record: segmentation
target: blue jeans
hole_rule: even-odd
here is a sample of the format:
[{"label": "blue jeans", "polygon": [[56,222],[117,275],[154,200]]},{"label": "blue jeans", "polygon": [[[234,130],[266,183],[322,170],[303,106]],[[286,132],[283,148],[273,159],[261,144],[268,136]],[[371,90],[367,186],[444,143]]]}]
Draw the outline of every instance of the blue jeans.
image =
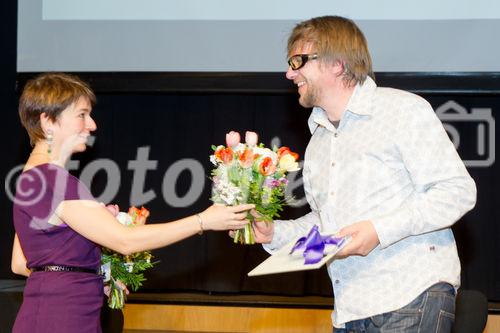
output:
[{"label": "blue jeans", "polygon": [[378,333],[387,332],[425,333],[429,332],[444,333],[450,333],[454,322],[455,304],[455,290],[449,283],[438,283],[426,290],[409,304],[400,309],[363,319],[348,322],[345,329],[334,329],[334,333]]}]

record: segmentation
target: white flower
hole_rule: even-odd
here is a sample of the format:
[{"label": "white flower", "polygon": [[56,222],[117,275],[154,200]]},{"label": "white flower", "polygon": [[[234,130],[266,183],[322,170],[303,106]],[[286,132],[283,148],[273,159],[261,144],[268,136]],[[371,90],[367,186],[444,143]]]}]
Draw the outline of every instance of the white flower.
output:
[{"label": "white flower", "polygon": [[218,164],[217,161],[217,157],[216,159],[215,155],[210,155],[210,161],[213,165],[217,165]]},{"label": "white flower", "polygon": [[253,149],[253,153],[259,155],[259,159],[264,159],[265,157],[269,157],[272,159],[273,163],[273,164],[277,164],[277,160],[278,158],[277,154],[273,151],[267,148],[255,147]]},{"label": "white flower", "polygon": [[228,169],[226,165],[222,164],[220,164],[215,170],[215,175],[218,176],[218,181],[221,182],[228,182],[228,177],[227,172],[228,174]]},{"label": "white flower", "polygon": [[132,273],[133,272],[134,264],[133,262],[125,262],[124,265],[126,269],[129,273]]},{"label": "white flower", "polygon": [[237,203],[241,200],[243,196],[241,190],[228,181],[227,177],[222,177],[215,181],[214,180],[213,194],[213,198],[216,202],[223,203],[227,205],[233,205]]},{"label": "white flower", "polygon": [[291,172],[300,170],[298,163],[293,156],[289,154],[284,154],[279,161],[279,165],[280,169],[285,171],[287,172]]},{"label": "white flower", "polygon": [[131,216],[126,213],[122,212],[119,212],[116,216],[116,218],[121,224],[125,226],[129,226],[132,225],[133,221]]},{"label": "white flower", "polygon": [[233,147],[232,148],[234,152],[240,153],[244,152],[245,148],[246,150],[246,145],[242,143],[239,143],[239,144]]},{"label": "white flower", "polygon": [[110,281],[111,277],[111,264],[112,263],[108,262],[102,265],[101,266],[101,272],[103,275],[103,282],[107,282]]}]

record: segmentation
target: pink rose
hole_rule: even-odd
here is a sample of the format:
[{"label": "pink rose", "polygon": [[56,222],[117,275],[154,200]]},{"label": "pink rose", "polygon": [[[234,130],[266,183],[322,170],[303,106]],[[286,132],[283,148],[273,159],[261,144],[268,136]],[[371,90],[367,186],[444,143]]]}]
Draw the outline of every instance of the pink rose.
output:
[{"label": "pink rose", "polygon": [[250,131],[246,131],[245,137],[245,141],[248,146],[253,146],[257,145],[258,141],[258,135],[254,132]]},{"label": "pink rose", "polygon": [[237,146],[240,142],[240,135],[238,132],[232,131],[226,134],[226,143],[228,147],[233,147]]},{"label": "pink rose", "polygon": [[119,206],[115,204],[113,205],[114,204],[110,204],[106,206],[106,208],[112,215],[116,217],[119,212]]}]

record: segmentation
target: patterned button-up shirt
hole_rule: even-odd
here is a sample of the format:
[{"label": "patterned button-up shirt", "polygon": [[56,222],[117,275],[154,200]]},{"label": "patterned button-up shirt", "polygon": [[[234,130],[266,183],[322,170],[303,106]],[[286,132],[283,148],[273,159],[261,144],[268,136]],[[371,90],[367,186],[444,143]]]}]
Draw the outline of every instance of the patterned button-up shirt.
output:
[{"label": "patterned button-up shirt", "polygon": [[335,297],[335,305],[332,319],[335,327],[341,327],[346,322],[395,310],[405,306],[430,286],[441,281],[448,282],[458,288],[460,281],[460,266],[455,241],[450,226],[474,206],[476,198],[476,187],[430,104],[417,95],[394,89],[377,87],[373,79],[367,78],[364,84],[356,87],[337,128],[333,126],[322,109],[314,107],[308,122],[312,136],[305,154],[303,174],[306,196],[312,211],[299,219],[288,221],[276,221],[273,242],[264,246],[271,252],[307,233],[314,224],[318,224],[324,234],[335,233],[341,228],[363,220],[371,220],[381,242],[368,256],[355,256],[334,260],[328,267]]}]

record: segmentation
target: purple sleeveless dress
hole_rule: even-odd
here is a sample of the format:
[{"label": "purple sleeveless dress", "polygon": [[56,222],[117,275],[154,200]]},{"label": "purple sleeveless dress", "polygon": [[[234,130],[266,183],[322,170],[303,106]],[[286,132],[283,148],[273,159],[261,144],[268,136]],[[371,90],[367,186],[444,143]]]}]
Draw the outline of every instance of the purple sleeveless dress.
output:
[{"label": "purple sleeveless dress", "polygon": [[[76,178],[68,173],[64,168],[51,164],[42,164],[24,172],[19,178],[13,210],[14,225],[27,261],[27,268],[51,265],[75,266],[83,268],[98,269],[100,265],[100,247],[77,233],[53,214],[61,201],[68,200],[94,200],[88,189]],[[99,275],[85,272],[37,272],[32,273],[26,282],[23,297],[23,302],[13,328],[14,333],[28,332],[32,333],[83,332],[101,332],[100,323],[100,310],[103,303],[103,281]]]}]

